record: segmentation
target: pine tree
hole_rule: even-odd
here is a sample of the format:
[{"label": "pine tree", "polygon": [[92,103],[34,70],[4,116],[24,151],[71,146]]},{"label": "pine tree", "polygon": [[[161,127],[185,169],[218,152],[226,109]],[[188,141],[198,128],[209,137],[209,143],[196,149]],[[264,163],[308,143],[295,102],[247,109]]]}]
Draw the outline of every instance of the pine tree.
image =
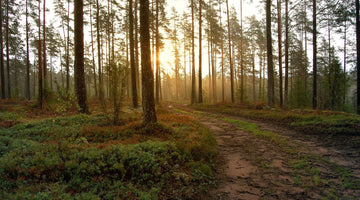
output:
[{"label": "pine tree", "polygon": [[191,7],[192,25],[192,73],[191,78],[192,82],[191,97],[191,104],[197,103],[196,102],[196,96],[195,75],[195,46],[194,25],[194,12],[195,7],[194,0],[191,0]]},{"label": "pine tree", "polygon": [[134,38],[134,30],[133,14],[133,10],[132,1],[134,0],[129,0],[129,31],[130,49],[130,53],[131,77],[132,95],[132,99],[133,107],[136,108],[138,107],[137,87],[136,77],[135,60]]},{"label": "pine tree", "polygon": [[154,81],[153,72],[151,68],[151,55],[149,25],[149,0],[140,0],[140,18],[141,52],[141,60],[142,82],[142,99],[143,115],[144,115],[143,119],[143,123],[147,124],[152,123],[156,123],[157,121],[154,98]]},{"label": "pine tree", "polygon": [[74,3],[74,30],[75,36],[74,34],[75,56],[74,68],[75,82],[75,88],[78,104],[80,108],[79,112],[82,113],[87,113],[89,112],[87,104],[87,100],[85,84],[84,65],[84,46],[83,15],[83,0],[75,0]]},{"label": "pine tree", "polygon": [[10,75],[10,50],[9,37],[10,39],[9,28],[10,30],[9,21],[10,20],[9,17],[10,1],[8,0],[6,2],[6,37],[5,35],[6,41],[6,54],[7,72],[7,98],[10,99],[11,97],[11,92]]},{"label": "pine tree", "polygon": [[312,105],[313,109],[317,109],[318,105],[317,104],[317,17],[316,0],[313,0],[313,94]]},{"label": "pine tree", "polygon": [[199,93],[198,102],[201,103],[203,102],[202,87],[202,0],[199,0],[199,76],[198,80],[199,82]]},{"label": "pine tree", "polygon": [[30,0],[26,0],[26,11],[25,15],[26,21],[25,27],[26,25],[26,68],[25,85],[25,95],[27,100],[30,100],[30,67],[29,52],[30,54],[29,47],[29,26],[30,26],[28,21],[29,11],[28,1]]},{"label": "pine tree", "polygon": [[288,81],[289,55],[289,13],[288,6],[289,0],[285,0],[285,71],[284,96],[284,104],[287,108],[288,104]]},{"label": "pine tree", "polygon": [[231,102],[233,103],[235,102],[234,89],[234,72],[232,62],[232,55],[231,38],[230,34],[231,32],[230,28],[229,9],[228,0],[226,0],[227,12],[228,31],[228,35],[229,53],[229,58],[230,68],[230,72],[231,92]]},{"label": "pine tree", "polygon": [[282,28],[281,11],[281,0],[277,0],[277,4],[278,20],[278,55],[279,73],[279,91],[280,103],[280,107],[284,106],[283,105],[283,84],[282,67]]},{"label": "pine tree", "polygon": [[43,73],[42,66],[42,51],[41,34],[41,1],[39,1],[38,10],[39,8],[39,22],[38,24],[39,28],[38,35],[39,33],[38,40],[38,66],[39,64],[38,71],[38,105],[41,110],[43,107],[43,78],[42,71]]},{"label": "pine tree", "polygon": [[3,4],[2,0],[0,0],[0,35],[0,67],[1,85],[1,98],[4,99],[6,98],[5,89],[5,78],[4,63],[3,46],[3,28],[2,30],[3,24],[3,14],[2,16],[3,10]]},{"label": "pine tree", "polygon": [[273,105],[274,107],[274,73],[273,62],[272,45],[271,26],[271,0],[267,0],[266,3],[266,26],[267,46],[267,51],[268,71],[268,105],[272,107]]},{"label": "pine tree", "polygon": [[359,9],[359,0],[356,0],[356,37],[356,41],[357,59],[357,63],[356,61],[357,67],[357,114],[360,114],[360,22],[359,18],[360,14]]}]

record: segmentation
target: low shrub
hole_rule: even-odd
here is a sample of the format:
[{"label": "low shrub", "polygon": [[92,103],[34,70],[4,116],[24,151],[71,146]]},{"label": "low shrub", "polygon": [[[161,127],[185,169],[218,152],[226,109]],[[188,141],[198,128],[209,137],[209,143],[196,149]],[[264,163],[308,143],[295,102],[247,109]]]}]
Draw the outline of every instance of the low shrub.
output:
[{"label": "low shrub", "polygon": [[112,126],[105,115],[77,115],[69,117],[51,118],[32,123],[20,124],[8,129],[0,128],[0,199],[165,199],[169,198],[182,199],[192,198],[195,193],[206,188],[213,180],[212,163],[216,155],[216,142],[214,138],[206,127],[190,118],[176,115],[164,111],[159,116],[162,122],[146,125],[137,120],[136,116],[121,126]]}]

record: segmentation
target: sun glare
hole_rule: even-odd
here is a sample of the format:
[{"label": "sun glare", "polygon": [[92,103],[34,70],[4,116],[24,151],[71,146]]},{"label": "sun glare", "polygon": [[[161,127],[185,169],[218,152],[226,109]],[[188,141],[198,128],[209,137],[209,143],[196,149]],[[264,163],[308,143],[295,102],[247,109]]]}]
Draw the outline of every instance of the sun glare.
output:
[{"label": "sun glare", "polygon": [[[160,51],[160,61],[161,67],[165,74],[166,73],[171,75],[175,72],[173,72],[174,68],[174,56],[172,51],[170,47],[166,47]],[[169,45],[164,45],[167,46]]]}]

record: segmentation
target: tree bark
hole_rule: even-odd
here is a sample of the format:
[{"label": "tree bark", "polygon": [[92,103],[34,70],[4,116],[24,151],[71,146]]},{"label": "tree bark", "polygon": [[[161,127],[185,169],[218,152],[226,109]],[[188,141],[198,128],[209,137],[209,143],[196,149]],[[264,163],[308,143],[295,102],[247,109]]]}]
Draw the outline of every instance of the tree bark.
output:
[{"label": "tree bark", "polygon": [[155,27],[156,31],[155,30],[156,38],[156,75],[156,103],[159,103],[160,99],[160,57],[160,49],[159,26],[159,3],[158,1],[160,0],[155,0],[156,2],[156,17],[155,21],[156,21]]},{"label": "tree bark", "polygon": [[136,108],[138,107],[137,85],[136,78],[135,59],[134,38],[134,31],[133,13],[133,9],[132,0],[129,0],[129,23],[130,29],[129,27],[130,51],[130,58],[131,72],[131,76],[132,94],[132,99],[133,107]]},{"label": "tree bark", "polygon": [[266,3],[266,25],[267,45],[267,51],[268,71],[268,104],[270,107],[274,106],[274,72],[273,63],[272,44],[271,25],[271,0],[267,0]]},{"label": "tree bark", "polygon": [[255,49],[252,54],[252,77],[253,75],[252,79],[253,95],[253,102],[257,101],[256,100],[256,90],[255,86],[256,88],[255,81]]},{"label": "tree bark", "polygon": [[289,59],[289,18],[288,1],[290,0],[285,0],[286,5],[285,6],[285,43],[285,77],[284,94],[284,104],[286,108],[288,105],[288,77]]},{"label": "tree bark", "polygon": [[356,0],[356,40],[357,58],[357,114],[360,114],[360,25],[359,14],[360,16],[359,9],[359,0]]},{"label": "tree bark", "polygon": [[139,61],[139,57],[138,36],[139,38],[138,29],[138,0],[135,0],[134,11],[134,31],[135,31],[134,35],[134,39],[135,57],[135,64],[136,78],[137,96],[139,100],[139,94],[141,94],[141,91],[140,86],[141,86],[140,82]]},{"label": "tree bark", "polygon": [[187,62],[186,61],[186,55],[187,57],[186,50],[186,37],[184,34],[184,96],[186,101],[187,95],[187,85],[186,80],[187,82],[186,66]]},{"label": "tree bark", "polygon": [[39,13],[39,25],[38,48],[38,66],[39,64],[38,73],[38,105],[41,110],[43,107],[43,95],[42,72],[42,51],[41,34],[41,1],[39,1],[39,7],[38,5]]},{"label": "tree bark", "polygon": [[[6,98],[5,89],[5,80],[4,63],[3,46],[3,33],[2,29],[3,25],[3,16],[4,15],[0,14],[0,64],[1,88],[1,98],[4,99]],[[0,0],[0,13],[2,13],[2,6],[3,8],[2,0]]]},{"label": "tree bark", "polygon": [[46,0],[44,0],[43,5],[43,69],[44,85],[45,89],[47,89],[47,61],[46,44],[46,12]]},{"label": "tree bark", "polygon": [[316,5],[316,0],[313,0],[313,92],[312,105],[313,109],[317,109],[318,108],[317,101],[317,20],[316,16],[317,12]]},{"label": "tree bark", "polygon": [[244,57],[243,46],[243,17],[242,4],[243,0],[240,0],[240,24],[241,28],[240,33],[240,68],[241,72],[240,89],[240,102],[243,103],[244,103],[244,60],[243,55]]},{"label": "tree bark", "polygon": [[7,98],[10,99],[11,97],[11,92],[10,75],[10,65],[9,46],[9,0],[7,0],[6,13],[6,51],[7,61],[6,59],[7,67],[7,91],[8,93]]},{"label": "tree bark", "polygon": [[28,15],[29,15],[28,10],[28,0],[26,0],[26,26],[25,24],[26,28],[26,73],[25,84],[26,86],[25,91],[25,95],[27,100],[30,100],[30,69],[29,52],[29,32]]},{"label": "tree bark", "polygon": [[70,87],[70,0],[68,0],[68,8],[67,13],[68,17],[67,24],[67,41],[66,46],[67,44],[66,53],[66,89],[69,93]]},{"label": "tree bark", "polygon": [[92,59],[93,70],[94,76],[93,75],[94,81],[94,85],[95,95],[97,98],[98,94],[98,90],[96,76],[96,69],[95,58],[94,47],[93,30],[93,24],[92,17],[93,19],[92,12],[92,5],[90,5],[90,26],[91,42]]},{"label": "tree bark", "polygon": [[281,0],[277,0],[277,4],[278,20],[278,46],[279,50],[278,54],[279,70],[279,91],[280,103],[280,107],[283,107],[283,82],[282,65],[282,27],[281,10]]},{"label": "tree bark", "polygon": [[149,26],[149,0],[140,0],[140,32],[141,36],[140,41],[141,39],[141,60],[142,82],[142,90],[143,88],[142,95],[143,119],[144,124],[155,123],[157,122],[155,107],[154,96],[154,81],[153,72],[151,68],[151,52]]},{"label": "tree bark", "polygon": [[40,38],[40,36],[39,35],[38,46],[38,66],[39,64],[38,71],[38,105],[41,110],[43,107],[43,93],[42,76],[42,58],[41,53],[42,53],[41,49],[42,45]]},{"label": "tree bark", "polygon": [[98,64],[99,88],[99,97],[100,101],[103,101],[104,96],[103,85],[102,73],[101,60],[101,49],[100,38],[101,40],[100,31],[100,18],[99,14],[100,10],[99,5],[99,0],[96,0],[97,11],[96,14],[96,19],[97,37],[98,55]]},{"label": "tree bark", "polygon": [[199,92],[198,90],[199,94],[198,101],[199,103],[203,103],[202,86],[202,0],[199,0],[199,81]]},{"label": "tree bark", "polygon": [[79,112],[82,113],[87,113],[89,112],[87,104],[87,98],[85,85],[84,64],[84,43],[83,20],[83,0],[75,0],[74,3],[74,39],[75,55],[74,68],[75,84],[75,88],[77,99],[78,104],[80,108]]},{"label": "tree bark", "polygon": [[229,53],[230,71],[230,87],[231,99],[231,103],[233,103],[235,102],[234,89],[234,71],[231,58],[231,45],[230,22],[229,4],[229,0],[226,0],[226,9],[227,15],[228,27],[228,31],[229,49]]},{"label": "tree bark", "polygon": [[234,89],[234,72],[232,63],[231,44],[230,24],[229,13],[229,9],[228,0],[226,0],[227,9],[227,13],[228,29],[228,36],[229,50],[229,54],[230,70],[230,74],[231,90],[231,102],[233,103],[235,102]]},{"label": "tree bark", "polygon": [[192,20],[192,85],[191,100],[191,104],[197,103],[196,102],[196,90],[195,81],[196,83],[195,76],[195,50],[194,27],[194,0],[191,0],[191,4]]}]

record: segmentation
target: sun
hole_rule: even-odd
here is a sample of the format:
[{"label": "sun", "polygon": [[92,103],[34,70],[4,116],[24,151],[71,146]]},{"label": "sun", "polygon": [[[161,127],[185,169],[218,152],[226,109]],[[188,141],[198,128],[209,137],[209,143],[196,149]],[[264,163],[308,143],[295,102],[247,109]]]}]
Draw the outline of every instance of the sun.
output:
[{"label": "sun", "polygon": [[160,58],[159,56],[160,62],[160,67],[161,67],[163,72],[171,75],[172,73],[173,75],[174,63],[175,62],[174,59],[175,59],[173,53],[172,48],[167,45],[164,46],[166,47],[161,50],[160,51]]}]

